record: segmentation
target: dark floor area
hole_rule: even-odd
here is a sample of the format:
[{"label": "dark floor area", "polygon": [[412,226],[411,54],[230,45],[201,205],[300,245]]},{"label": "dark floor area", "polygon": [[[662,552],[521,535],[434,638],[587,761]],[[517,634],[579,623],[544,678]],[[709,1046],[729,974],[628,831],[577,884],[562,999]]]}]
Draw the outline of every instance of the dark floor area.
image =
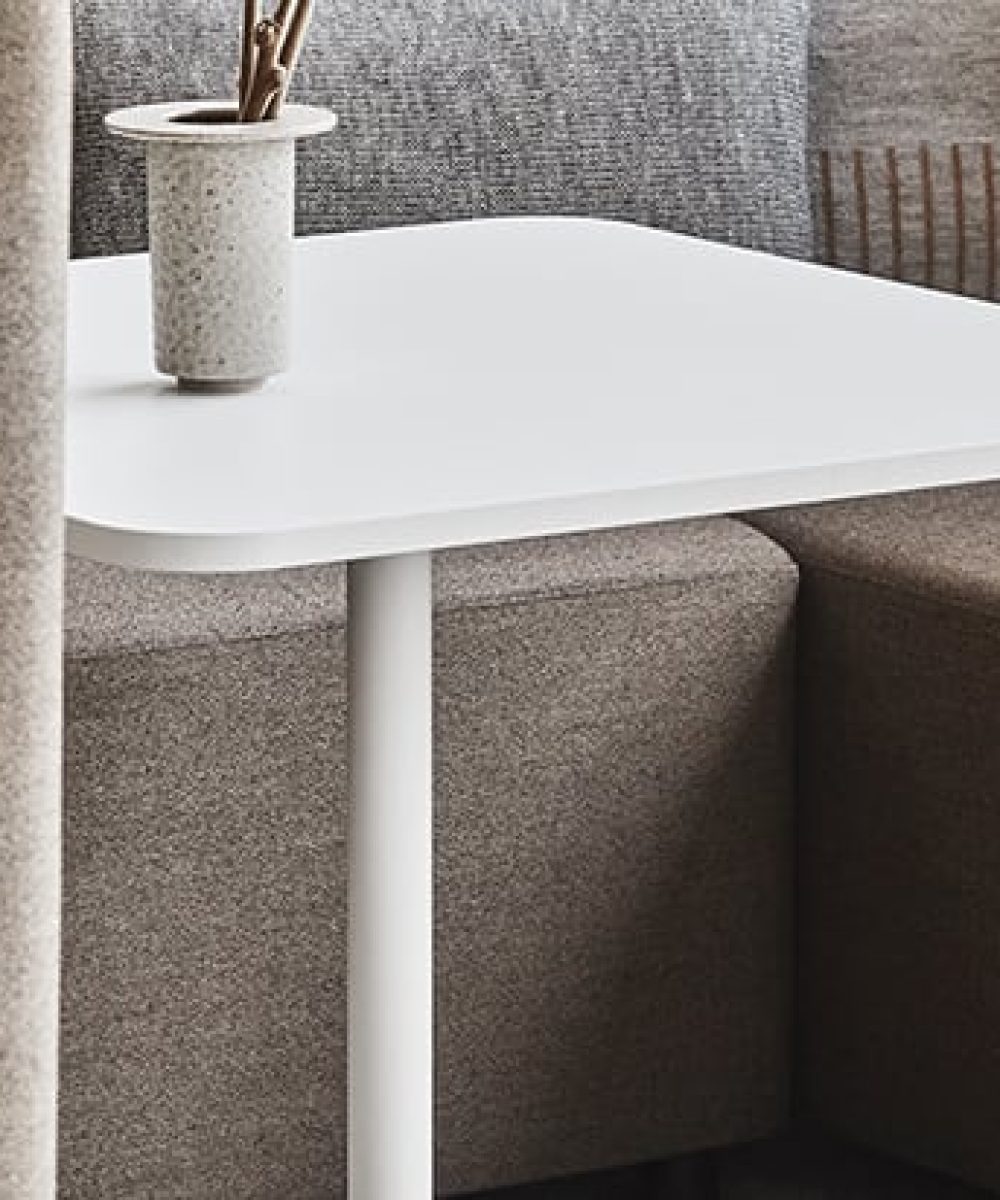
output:
[{"label": "dark floor area", "polygon": [[624,1200],[660,1200],[655,1169],[646,1167],[616,1172],[600,1173],[577,1178],[481,1193],[465,1200],[609,1200],[620,1197]]},{"label": "dark floor area", "polygon": [[[716,1200],[996,1200],[997,1193],[972,1188],[930,1172],[919,1170],[865,1150],[813,1135],[800,1135],[728,1150],[715,1156],[717,1183]],[[670,1173],[654,1166],[479,1194],[473,1200],[696,1200],[686,1182],[672,1183]]]}]

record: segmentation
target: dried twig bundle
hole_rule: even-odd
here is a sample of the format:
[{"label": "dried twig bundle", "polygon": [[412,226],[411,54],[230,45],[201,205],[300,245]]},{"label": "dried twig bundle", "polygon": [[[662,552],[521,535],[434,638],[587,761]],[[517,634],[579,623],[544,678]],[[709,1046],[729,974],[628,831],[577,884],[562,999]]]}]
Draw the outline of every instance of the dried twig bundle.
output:
[{"label": "dried twig bundle", "polygon": [[239,121],[246,122],[277,119],[300,58],[313,10],[313,0],[279,0],[272,16],[261,16],[260,0],[244,0],[243,34],[239,94]]}]

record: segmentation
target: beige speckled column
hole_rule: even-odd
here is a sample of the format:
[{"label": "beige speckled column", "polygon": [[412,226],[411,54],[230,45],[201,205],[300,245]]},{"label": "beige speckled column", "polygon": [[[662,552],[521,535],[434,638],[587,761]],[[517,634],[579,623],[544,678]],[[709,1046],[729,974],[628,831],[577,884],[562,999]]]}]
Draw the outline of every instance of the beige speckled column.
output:
[{"label": "beige speckled column", "polygon": [[62,410],[70,134],[70,5],[63,0],[31,0],[5,7],[0,52],[0,193],[3,197],[3,220],[0,224],[0,1200],[50,1200],[55,1196],[59,943],[61,727]]}]

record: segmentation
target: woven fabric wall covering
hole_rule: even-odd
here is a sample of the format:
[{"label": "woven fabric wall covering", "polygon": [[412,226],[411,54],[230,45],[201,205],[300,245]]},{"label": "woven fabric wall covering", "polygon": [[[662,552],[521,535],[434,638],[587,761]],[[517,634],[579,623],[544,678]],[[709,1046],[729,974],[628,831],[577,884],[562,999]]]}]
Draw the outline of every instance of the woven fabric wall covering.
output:
[{"label": "woven fabric wall covering", "polygon": [[931,286],[991,300],[997,298],[998,248],[997,244],[998,192],[997,150],[992,141],[820,150],[811,154],[817,236],[817,256],[824,262],[903,281]]},{"label": "woven fabric wall covering", "polygon": [[62,436],[65,280],[69,194],[70,88],[70,21],[63,0],[36,0],[32,4],[7,6],[0,49],[0,110],[5,114],[0,180],[4,208],[0,231],[0,544],[0,1060],[3,1069],[0,1111],[0,1195],[16,1200],[50,1200],[55,1194],[55,1164],[59,931],[61,728]]},{"label": "woven fabric wall covering", "polygon": [[815,0],[811,33],[809,163],[818,259],[841,266],[992,299],[997,292],[997,152],[993,142],[1000,124],[1000,73],[997,69],[997,32],[1000,28],[1000,0]]},{"label": "woven fabric wall covering", "polygon": [[[625,6],[610,0],[327,0],[318,10],[294,91],[297,98],[333,107],[342,119],[337,133],[300,150],[299,230],[308,233],[486,216],[571,214],[625,219],[791,254],[811,254],[811,218],[805,172],[808,0],[636,0]],[[133,102],[232,94],[236,58],[236,15],[231,0],[212,0],[179,13],[159,0],[75,0],[77,99],[74,248],[80,255],[142,248],[146,239],[141,164],[101,129],[101,115],[110,107]]]}]

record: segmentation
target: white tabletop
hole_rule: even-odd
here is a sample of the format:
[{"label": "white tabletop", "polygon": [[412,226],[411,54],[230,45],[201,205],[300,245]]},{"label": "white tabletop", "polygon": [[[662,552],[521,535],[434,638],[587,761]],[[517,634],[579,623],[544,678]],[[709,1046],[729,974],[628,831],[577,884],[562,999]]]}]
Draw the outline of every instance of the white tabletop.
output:
[{"label": "white tabletop", "polygon": [[151,369],[147,258],[140,256],[74,264],[71,273],[67,488],[68,542],[77,553],[128,565],[177,570],[236,570],[348,559],[1000,477],[1000,405],[996,386],[1000,308],[625,225],[583,220],[518,219],[313,238],[298,244],[295,369],[255,396],[181,396]]}]

